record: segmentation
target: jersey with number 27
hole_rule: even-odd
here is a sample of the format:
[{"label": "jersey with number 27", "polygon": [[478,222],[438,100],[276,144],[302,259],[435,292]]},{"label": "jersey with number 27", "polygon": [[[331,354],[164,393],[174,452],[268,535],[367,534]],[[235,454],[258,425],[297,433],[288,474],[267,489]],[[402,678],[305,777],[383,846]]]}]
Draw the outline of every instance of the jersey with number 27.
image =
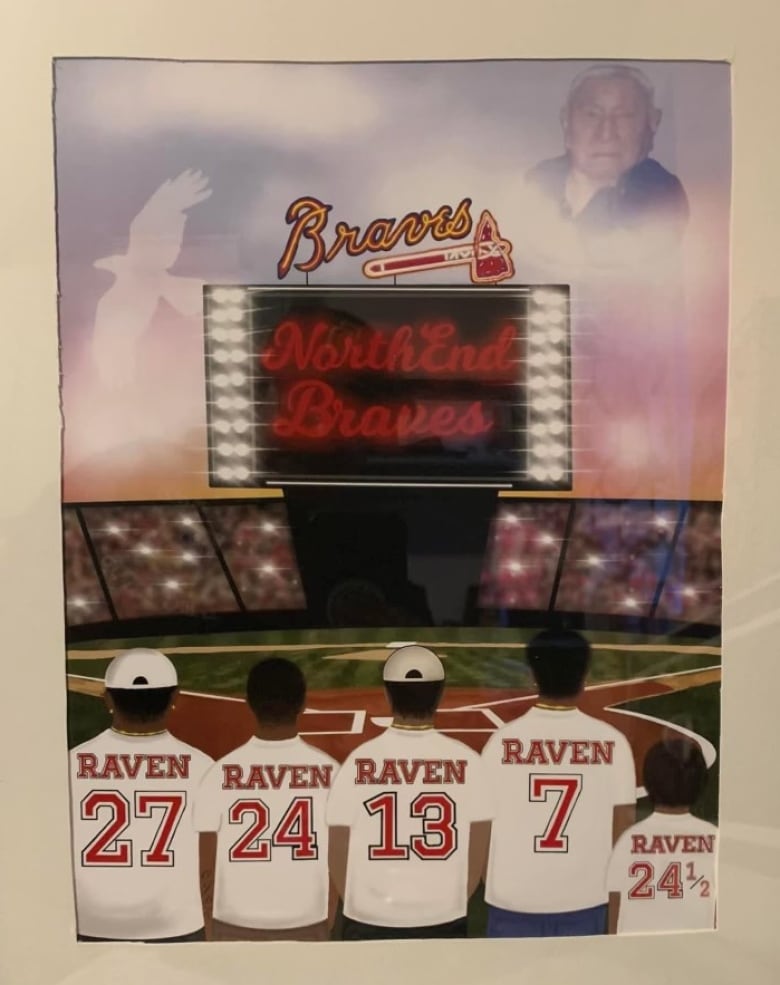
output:
[{"label": "jersey with number 27", "polygon": [[122,940],[149,940],[188,935],[204,926],[200,893],[197,835],[192,824],[192,809],[195,792],[212,759],[167,732],[146,736],[127,736],[109,729],[70,751],[71,810],[78,931],[85,936]]},{"label": "jersey with number 27", "polygon": [[559,710],[535,707],[493,734],[481,754],[498,803],[491,838],[485,896],[487,903],[507,910],[529,913],[558,913],[590,908],[607,903],[605,878],[612,847],[614,807],[636,803],[636,782],[633,756],[626,736],[608,724],[573,708]]},{"label": "jersey with number 27", "polygon": [[673,814],[656,812],[626,831],[616,844],[609,867],[607,880],[609,892],[621,894],[617,933],[669,932],[713,929],[715,924],[716,887],[717,827],[690,814]]}]

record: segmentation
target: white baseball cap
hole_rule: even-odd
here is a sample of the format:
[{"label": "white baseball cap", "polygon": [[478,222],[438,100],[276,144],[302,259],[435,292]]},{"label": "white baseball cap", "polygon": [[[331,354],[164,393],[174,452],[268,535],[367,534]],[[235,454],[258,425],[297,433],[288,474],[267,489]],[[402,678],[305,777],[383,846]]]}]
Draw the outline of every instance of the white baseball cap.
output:
[{"label": "white baseball cap", "polygon": [[392,653],[385,663],[383,673],[383,681],[388,682],[431,682],[444,680],[445,676],[443,664],[433,651],[417,644],[404,646]]},{"label": "white baseball cap", "polygon": [[135,690],[174,687],[178,684],[176,669],[168,657],[155,649],[136,648],[118,654],[112,661],[107,669],[105,677],[105,686],[110,689]]}]

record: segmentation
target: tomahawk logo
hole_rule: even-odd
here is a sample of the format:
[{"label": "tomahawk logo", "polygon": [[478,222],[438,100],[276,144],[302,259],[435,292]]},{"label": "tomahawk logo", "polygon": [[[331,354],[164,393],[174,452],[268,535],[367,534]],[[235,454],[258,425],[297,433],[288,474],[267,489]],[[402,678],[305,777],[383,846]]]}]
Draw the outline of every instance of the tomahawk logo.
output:
[{"label": "tomahawk logo", "polygon": [[[407,246],[418,246],[428,234],[438,243],[446,244],[428,250],[401,252],[365,261],[362,268],[364,275],[371,279],[387,278],[457,266],[468,266],[471,282],[477,284],[495,284],[514,276],[511,241],[501,237],[497,221],[489,211],[483,209],[475,231],[471,212],[471,199],[465,198],[455,207],[443,205],[435,211],[409,212],[401,218],[376,218],[363,229],[339,220],[334,224],[331,243],[326,238],[332,206],[308,195],[294,201],[286,211],[286,223],[292,227],[277,267],[279,280],[285,278],[292,268],[308,273],[331,261],[344,250],[348,256],[361,257],[368,253],[388,253],[401,243]],[[297,254],[308,249],[309,255],[299,259]]]}]

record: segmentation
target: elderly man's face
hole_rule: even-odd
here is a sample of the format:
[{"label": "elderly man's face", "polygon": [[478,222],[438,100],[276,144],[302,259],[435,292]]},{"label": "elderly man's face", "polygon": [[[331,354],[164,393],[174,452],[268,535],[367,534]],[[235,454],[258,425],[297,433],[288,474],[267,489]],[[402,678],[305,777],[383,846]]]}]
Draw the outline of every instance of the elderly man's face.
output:
[{"label": "elderly man's face", "polygon": [[644,94],[636,83],[628,78],[589,79],[580,86],[563,118],[565,143],[575,168],[595,181],[610,183],[615,181],[648,154],[661,114],[649,107]]}]

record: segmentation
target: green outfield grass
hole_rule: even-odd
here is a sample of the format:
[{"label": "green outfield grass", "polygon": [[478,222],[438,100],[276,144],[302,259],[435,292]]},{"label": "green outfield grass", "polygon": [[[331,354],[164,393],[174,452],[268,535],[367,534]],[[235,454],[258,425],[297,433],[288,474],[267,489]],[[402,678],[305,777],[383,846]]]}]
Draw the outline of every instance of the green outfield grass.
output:
[{"label": "green outfield grass", "polygon": [[[521,646],[534,634],[533,630],[430,628],[378,630],[289,631],[183,636],[137,640],[108,640],[76,645],[74,649],[115,649],[145,645],[167,650],[185,647],[226,647],[206,653],[171,653],[183,689],[208,693],[242,695],[248,670],[264,653],[230,651],[231,646],[280,646],[280,652],[301,666],[311,690],[381,687],[381,660],[330,660],[325,658],[349,652],[357,644],[380,648],[391,642],[405,640],[434,643],[437,651],[446,658],[448,684],[461,687],[524,688],[532,686]],[[615,633],[588,633],[589,640],[600,649],[594,650],[591,682],[598,683],[713,666],[720,663],[719,655],[674,652],[666,647],[702,644],[703,642]],[[68,660],[67,672],[90,677],[102,677],[109,659],[72,659]],[[655,648],[632,652],[611,648],[638,644]],[[293,645],[305,648],[291,651],[282,648]],[[719,639],[712,639],[706,645],[719,646]],[[472,644],[466,647],[447,644]]]},{"label": "green outfield grass", "polygon": [[[655,717],[690,730],[710,741],[719,753],[720,745],[720,711],[721,689],[720,684],[708,684],[696,688],[633,701],[618,707]],[[700,801],[693,810],[694,814],[714,824],[718,824],[719,782],[719,757],[710,772],[706,789]],[[637,805],[640,819],[646,816],[652,808],[646,798]]]}]

